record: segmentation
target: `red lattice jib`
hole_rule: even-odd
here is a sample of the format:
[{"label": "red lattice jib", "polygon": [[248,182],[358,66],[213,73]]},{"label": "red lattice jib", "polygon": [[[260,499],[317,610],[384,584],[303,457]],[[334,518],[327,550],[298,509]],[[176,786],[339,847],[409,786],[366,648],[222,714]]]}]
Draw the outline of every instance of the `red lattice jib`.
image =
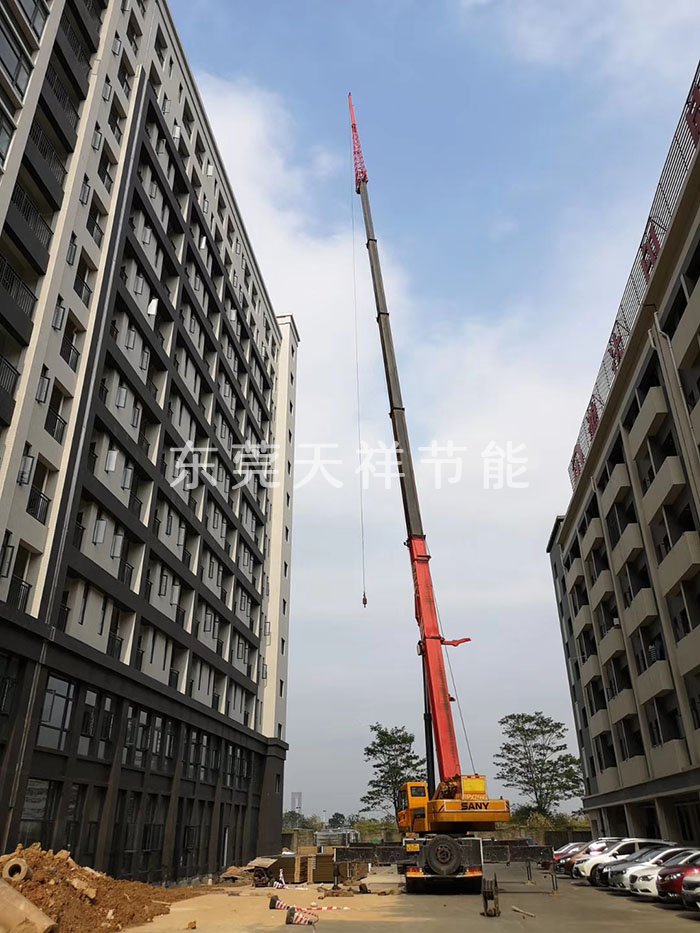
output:
[{"label": "red lattice jib", "polygon": [[691,133],[691,135],[696,146],[700,140],[700,88],[694,86],[689,96],[686,106],[685,117]]},{"label": "red lattice jib", "polygon": [[650,221],[644,238],[641,245],[641,263],[647,284],[659,255],[661,247],[653,222]]},{"label": "red lattice jib", "polygon": [[577,443],[575,447],[571,462],[571,468],[574,478],[578,480],[582,472],[585,462],[585,458],[580,443]]},{"label": "red lattice jib", "polygon": [[590,439],[593,438],[599,424],[600,416],[597,401],[592,398],[586,411],[585,418]]},{"label": "red lattice jib", "polygon": [[607,350],[612,362],[612,368],[614,373],[617,373],[620,364],[624,353],[624,349],[623,340],[621,334],[614,330],[611,335],[608,343]]}]

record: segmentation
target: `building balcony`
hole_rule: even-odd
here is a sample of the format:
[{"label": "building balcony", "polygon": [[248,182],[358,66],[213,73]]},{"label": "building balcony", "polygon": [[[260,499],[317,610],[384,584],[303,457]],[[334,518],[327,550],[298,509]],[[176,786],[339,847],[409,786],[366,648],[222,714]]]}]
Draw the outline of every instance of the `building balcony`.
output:
[{"label": "building balcony", "polygon": [[629,434],[629,443],[632,457],[636,459],[646,439],[656,434],[668,414],[668,407],[663,389],[659,385],[649,389]]},{"label": "building balcony", "polygon": [[180,674],[178,670],[170,668],[169,675],[168,683],[169,687],[177,690],[179,681]]},{"label": "building balcony", "polygon": [[598,651],[601,666],[604,666],[612,657],[625,653],[625,644],[622,630],[620,626],[612,626],[599,642]]},{"label": "building balcony", "polygon": [[573,633],[575,640],[579,636],[586,627],[592,626],[592,615],[589,606],[582,606],[574,617],[573,622]]},{"label": "building balcony", "polygon": [[20,374],[18,371],[10,362],[0,355],[0,426],[8,426],[11,422],[14,411],[16,390]]},{"label": "building balcony", "polygon": [[67,421],[54,409],[49,407],[44,425],[45,429],[59,444],[63,443]]},{"label": "building balcony", "polygon": [[641,783],[649,779],[649,771],[645,756],[641,754],[620,762],[619,769],[622,786],[626,788]]},{"label": "building balcony", "polygon": [[684,676],[699,666],[700,666],[700,625],[686,635],[677,643],[676,660],[680,674]]},{"label": "building balcony", "polygon": [[47,520],[51,499],[44,494],[42,490],[34,486],[30,487],[26,511],[31,516],[41,523],[45,525]]},{"label": "building balcony", "polygon": [[669,664],[667,660],[658,660],[650,665],[638,678],[636,682],[636,691],[640,705],[644,705],[656,696],[673,692],[674,686]]},{"label": "building balcony", "polygon": [[662,507],[673,503],[685,486],[685,476],[679,456],[669,456],[664,461],[645,493],[643,500],[643,508],[647,523],[652,523],[656,518]]},{"label": "building balcony", "polygon": [[601,496],[601,506],[604,515],[607,515],[613,505],[621,499],[630,490],[630,483],[629,472],[626,464],[621,463],[614,466],[607,484]]},{"label": "building balcony", "polygon": [[609,570],[605,570],[600,573],[590,589],[589,596],[590,608],[593,613],[603,599],[608,596],[613,595],[614,591],[613,587],[612,576]]},{"label": "building balcony", "polygon": [[65,145],[71,150],[75,148],[79,118],[78,110],[71,95],[54,69],[53,65],[49,64],[42,90],[42,96],[46,105],[46,111]]},{"label": "building balcony", "polygon": [[693,578],[700,570],[700,535],[694,531],[689,531],[681,535],[659,566],[659,579],[663,595],[667,596],[677,589],[681,582]]},{"label": "building balcony", "polygon": [[697,336],[700,331],[700,291],[694,290],[686,308],[679,322],[671,342],[675,361],[679,369],[687,368],[693,361],[693,357],[696,353],[698,348]]},{"label": "building balcony", "polygon": [[128,561],[122,558],[119,562],[118,572],[117,576],[120,582],[131,588],[133,572],[134,568]]},{"label": "building balcony", "polygon": [[683,739],[676,739],[666,742],[662,745],[651,748],[649,754],[649,762],[653,777],[657,779],[665,776],[677,774],[690,765],[686,743]]},{"label": "building balcony", "polygon": [[691,424],[694,434],[695,440],[700,444],[700,401],[698,401],[693,408],[690,415]]},{"label": "building balcony", "polygon": [[6,601],[8,606],[25,613],[26,610],[32,585],[19,576],[13,575],[11,578]]},{"label": "building balcony", "polygon": [[22,280],[20,276],[4,258],[0,256],[0,312],[6,325],[14,337],[25,346],[29,344],[32,331],[32,320],[37,300],[36,296]]},{"label": "building balcony", "polygon": [[21,186],[16,184],[12,194],[6,217],[6,228],[11,237],[38,275],[44,275],[48,266],[48,249],[53,233],[51,227],[45,220],[37,206]]},{"label": "building balcony", "polygon": [[28,167],[35,180],[39,183],[56,210],[61,207],[63,188],[67,171],[65,167],[66,159],[61,157],[44,131],[38,123],[34,122],[31,128],[25,151],[25,155]]},{"label": "building balcony", "polygon": [[597,655],[592,655],[580,666],[581,678],[581,683],[584,688],[594,677],[601,677],[601,672],[600,663]]},{"label": "building balcony", "polygon": [[639,524],[635,522],[630,522],[623,531],[621,537],[612,551],[611,558],[612,568],[615,575],[619,574],[625,564],[637,557],[643,551],[643,543]]},{"label": "building balcony", "polygon": [[591,738],[594,738],[602,733],[610,730],[610,719],[608,710],[604,707],[589,718],[589,729]]},{"label": "building balcony", "polygon": [[639,590],[634,597],[629,607],[624,610],[622,616],[623,630],[628,638],[642,625],[657,617],[658,612],[652,588],[646,587]]},{"label": "building balcony", "polygon": [[60,350],[60,355],[68,365],[70,369],[76,373],[80,356],[80,352],[72,341],[68,335],[64,334],[62,340]]},{"label": "building balcony", "polygon": [[637,709],[633,690],[629,687],[620,691],[608,701],[608,709],[611,722],[615,723],[629,716],[636,715]]},{"label": "building balcony", "polygon": [[598,773],[596,777],[598,793],[603,794],[618,790],[620,786],[620,780],[617,767],[613,765]]},{"label": "building balcony", "polygon": [[119,661],[121,660],[123,643],[123,638],[112,632],[110,632],[108,637],[107,648],[107,655],[112,658]]},{"label": "building balcony", "polygon": [[80,38],[67,19],[63,18],[60,23],[56,40],[56,47],[66,67],[72,74],[77,84],[84,94],[87,90],[88,77],[90,70],[90,52],[83,44]]},{"label": "building balcony", "polygon": [[596,517],[591,520],[585,533],[581,541],[581,547],[582,557],[586,559],[594,547],[600,544],[603,540],[603,531],[601,519]]},{"label": "building balcony", "polygon": [[565,584],[567,592],[571,592],[576,583],[583,579],[583,563],[581,558],[576,558],[572,561],[571,566],[565,575]]}]

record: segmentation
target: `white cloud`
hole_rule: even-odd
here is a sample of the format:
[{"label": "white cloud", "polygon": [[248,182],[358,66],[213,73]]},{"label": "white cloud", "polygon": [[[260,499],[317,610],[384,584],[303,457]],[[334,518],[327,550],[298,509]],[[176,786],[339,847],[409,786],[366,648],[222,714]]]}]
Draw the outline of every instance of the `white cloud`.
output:
[{"label": "white cloud", "polygon": [[[483,314],[466,300],[460,314],[436,318],[413,298],[418,271],[402,269],[388,242],[381,242],[382,217],[376,218],[414,451],[434,438],[468,446],[464,481],[435,491],[428,466],[419,465],[423,511],[445,630],[451,636],[471,635],[474,643],[454,651],[453,662],[478,768],[491,772],[491,758],[499,742],[497,718],[514,711],[543,709],[555,717],[571,720],[563,658],[544,547],[556,513],[568,503],[566,465],[639,231],[639,211],[613,200],[572,211],[556,240],[560,245],[526,284],[518,307],[503,308],[494,282],[494,306]],[[202,93],[277,313],[294,313],[301,333],[297,442],[338,442],[346,457],[343,491],[316,482],[298,492],[295,501],[288,774],[286,789],[304,791],[306,810],[356,810],[368,776],[362,755],[370,723],[406,724],[421,736],[421,692],[410,572],[398,488],[372,487],[366,495],[368,608],[361,607],[357,477],[353,476],[355,439],[352,258],[349,217],[341,215],[325,228],[306,192],[327,193],[329,204],[345,204],[351,184],[350,159],[338,177],[326,173],[342,156],[299,150],[285,101],[246,83],[232,83],[201,75]],[[364,246],[357,244],[364,439],[390,441],[385,389]],[[529,457],[527,490],[484,491],[480,452],[491,441],[526,443]],[[590,238],[593,217],[598,235]]]},{"label": "white cloud", "polygon": [[529,62],[579,71],[594,79],[614,83],[608,90],[628,92],[627,105],[637,110],[648,105],[669,82],[687,82],[698,57],[697,35],[700,24],[700,6],[696,0],[668,0],[664,4],[654,0],[578,0],[571,2],[550,0],[457,0],[468,28],[483,24],[486,18],[503,34],[513,55]]}]

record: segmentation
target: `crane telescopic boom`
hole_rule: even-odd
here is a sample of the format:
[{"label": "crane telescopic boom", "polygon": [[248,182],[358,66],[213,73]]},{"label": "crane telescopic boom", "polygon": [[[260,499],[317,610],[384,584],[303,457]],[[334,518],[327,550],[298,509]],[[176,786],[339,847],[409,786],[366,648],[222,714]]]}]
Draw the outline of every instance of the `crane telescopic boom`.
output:
[{"label": "crane telescopic boom", "polygon": [[[348,95],[351,123],[356,190],[361,200],[383,358],[390,408],[389,412],[396,449],[409,551],[414,583],[415,613],[420,633],[419,648],[423,660],[425,681],[440,779],[443,784],[460,780],[461,771],[442,645],[456,645],[470,640],[447,641],[441,636],[429,564],[430,560],[421,518],[417,488],[390,322],[368,192],[368,178],[358,134],[352,97]],[[429,764],[431,759],[431,748],[426,748]]]}]

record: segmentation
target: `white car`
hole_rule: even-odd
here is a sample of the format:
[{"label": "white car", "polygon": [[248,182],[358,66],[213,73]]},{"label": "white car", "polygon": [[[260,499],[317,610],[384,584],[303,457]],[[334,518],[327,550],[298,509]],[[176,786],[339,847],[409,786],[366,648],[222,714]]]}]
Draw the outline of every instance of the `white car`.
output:
[{"label": "white car", "polygon": [[633,894],[656,897],[658,893],[656,885],[656,880],[661,868],[668,867],[672,865],[683,865],[700,856],[700,850],[689,848],[668,861],[664,865],[640,866],[638,871],[631,872],[629,878],[631,890]]},{"label": "white car", "polygon": [[658,847],[644,851],[640,851],[637,855],[618,863],[612,862],[603,869],[603,873],[608,873],[608,884],[611,889],[630,891],[631,887],[631,876],[638,875],[646,868],[662,867],[681,855],[689,854],[694,850],[676,846],[663,848]]},{"label": "white car", "polygon": [[663,840],[632,838],[626,838],[615,844],[602,853],[594,856],[584,861],[575,864],[572,877],[587,879],[593,886],[597,886],[598,882],[597,875],[601,866],[615,860],[629,858],[639,851],[655,845],[665,845],[669,847],[674,846],[675,843]]}]

